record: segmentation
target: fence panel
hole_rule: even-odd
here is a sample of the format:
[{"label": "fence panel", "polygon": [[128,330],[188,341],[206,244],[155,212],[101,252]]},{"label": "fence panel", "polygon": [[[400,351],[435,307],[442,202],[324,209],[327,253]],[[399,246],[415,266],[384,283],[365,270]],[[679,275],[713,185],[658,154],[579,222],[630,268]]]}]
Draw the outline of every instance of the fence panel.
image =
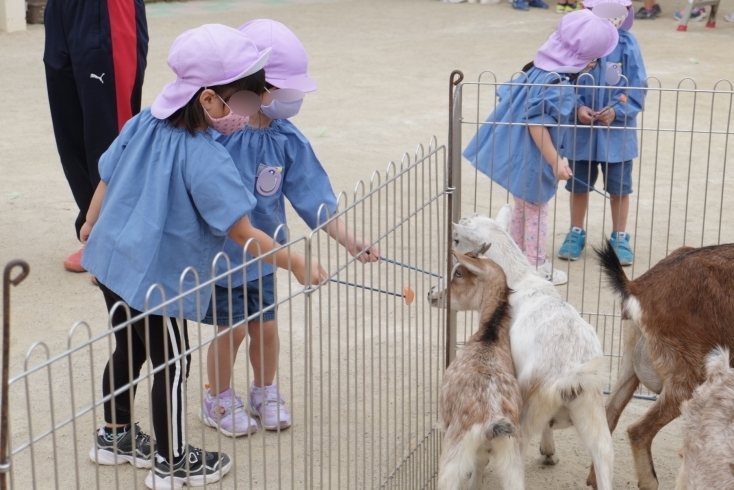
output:
[{"label": "fence panel", "polygon": [[[232,369],[232,386],[248,409],[249,386],[256,380],[250,359],[264,359],[266,327],[258,314],[244,310],[244,319],[238,322],[233,311],[221,330],[203,322],[218,279],[244,279],[247,265],[231,267],[217,278],[202,282],[193,268],[183,273],[179,296],[167,300],[157,288],[151,288],[147,311],[112,328],[96,329],[82,321],[72,327],[65,351],[55,354],[42,342],[33,345],[9,382],[10,489],[145,488],[146,471],[138,471],[131,465],[104,466],[91,463],[93,439],[103,422],[103,404],[108,401],[116,415],[120,399],[102,395],[100,379],[116,344],[113,332],[121,332],[129,344],[136,334],[130,325],[152,313],[164,314],[166,306],[195,297],[200,321],[187,321],[189,345],[185,352],[166,352],[167,365],[176,366],[175,377],[190,369],[185,391],[182,430],[187,444],[228,454],[233,464],[229,474],[209,488],[433,488],[440,449],[438,421],[438,389],[445,362],[445,310],[432,309],[424,299],[444,267],[447,251],[446,187],[447,151],[433,139],[427,148],[419,145],[413,157],[406,154],[399,164],[390,163],[385,173],[375,172],[369,183],[359,182],[353,192],[339,194],[339,213],[307,236],[292,238],[282,245],[320,263],[329,273],[328,283],[305,287],[297,284],[286,270],[275,273],[275,311],[281,348],[275,379],[293,416],[293,426],[282,431],[257,431],[235,440],[202,423],[200,413],[208,382],[222,382],[218,368],[207,376],[207,358],[222,358],[221,341],[241,337],[248,327],[251,335],[244,340]],[[153,437],[153,409],[150,393],[156,376],[166,372],[146,361],[138,376],[130,366],[131,383],[117,388],[116,395],[137,391],[137,402],[132,407],[131,420]],[[330,228],[337,219],[379,247],[381,261],[363,264],[321,231]],[[231,306],[234,288],[228,288],[225,298]],[[171,323],[181,335],[183,323]],[[168,409],[179,400],[168,397]],[[229,262],[223,253],[215,262]],[[263,305],[261,292],[254,302]]]},{"label": "fence panel", "polygon": [[[692,79],[684,79],[674,88],[663,87],[657,78],[647,78],[645,87],[628,87],[624,76],[618,85],[626,90],[626,98],[644,94],[644,109],[637,118],[637,127],[605,127],[595,123],[590,137],[609,139],[613,132],[636,132],[640,155],[632,161],[633,191],[630,198],[626,231],[632,235],[631,243],[635,256],[633,265],[625,268],[630,278],[639,276],[675,249],[684,245],[697,247],[734,241],[734,217],[724,211],[732,207],[734,183],[729,166],[734,154],[733,142],[732,107],[734,92],[729,81],[721,80],[712,88],[699,88]],[[591,246],[600,246],[613,230],[610,201],[600,174],[595,186],[601,193],[591,192],[583,228],[586,232],[586,249],[577,261],[562,260],[556,255],[570,227],[569,193],[561,182],[549,204],[547,256],[555,268],[568,274],[568,283],[557,287],[559,291],[596,328],[608,359],[607,372],[608,388],[614,383],[621,356],[621,330],[619,306],[602,280]],[[458,140],[462,151],[470,145],[475,134],[483,127],[509,126],[527,128],[534,125],[526,122],[529,104],[508,124],[492,115],[499,105],[498,91],[506,82],[491,72],[483,72],[476,82],[464,82],[454,91],[454,104],[461,108],[454,110],[452,124],[457,130],[452,141]],[[508,191],[480,172],[463,158],[463,186],[462,215],[477,213],[494,215],[504,203],[514,203]],[[547,123],[550,131],[567,134],[565,155],[570,160],[594,160],[593,155],[574,154],[579,131],[590,127],[579,124],[574,116],[569,123]],[[509,147],[523,153],[525,169],[545,163],[528,158],[528,147],[534,143],[527,134],[521,141],[497,141],[486,159]],[[578,88],[573,85],[562,88],[553,84],[527,84],[519,73],[505,79],[513,79],[513,87],[536,87],[549,92],[567,90],[578,96]],[[459,346],[471,335],[474,323],[470,314],[459,320]],[[601,89],[588,74],[579,78],[591,88]],[[611,105],[615,101],[605,100],[602,105]],[[601,162],[613,162],[608,155]],[[638,395],[651,395],[641,389]]]}]

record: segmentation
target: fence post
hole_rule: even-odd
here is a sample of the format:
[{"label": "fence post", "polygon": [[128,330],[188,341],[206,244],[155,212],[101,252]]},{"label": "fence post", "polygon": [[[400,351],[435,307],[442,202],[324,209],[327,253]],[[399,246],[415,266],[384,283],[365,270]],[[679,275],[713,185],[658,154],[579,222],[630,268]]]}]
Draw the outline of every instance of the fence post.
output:
[{"label": "fence post", "polygon": [[[459,221],[461,217],[461,132],[462,88],[460,84],[464,77],[463,73],[459,70],[454,70],[450,76],[449,99],[449,128],[448,147],[447,204],[448,231],[447,236],[446,304],[450,306],[451,290],[450,286],[452,267],[453,223]],[[457,329],[457,313],[449,309],[446,316],[446,368],[456,356]]]},{"label": "fence post", "polygon": [[[6,264],[3,276],[3,310],[2,381],[1,390],[2,404],[0,410],[0,490],[5,490],[8,488],[7,483],[7,474],[11,468],[8,459],[8,397],[10,333],[10,285],[16,286],[26,278],[29,272],[29,265],[24,260],[14,260]],[[21,266],[22,270],[15,278],[11,278],[11,270],[17,266]]]}]

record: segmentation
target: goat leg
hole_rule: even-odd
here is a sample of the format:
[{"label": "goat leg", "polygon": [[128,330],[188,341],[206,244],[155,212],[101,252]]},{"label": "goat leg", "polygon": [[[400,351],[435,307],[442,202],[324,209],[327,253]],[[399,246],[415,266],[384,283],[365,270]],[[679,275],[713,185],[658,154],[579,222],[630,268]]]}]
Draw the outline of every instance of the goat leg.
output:
[{"label": "goat leg", "polygon": [[553,430],[549,423],[543,430],[540,442],[540,454],[545,457],[542,460],[543,464],[552,466],[557,464],[559,462],[559,458],[555,454],[555,445],[554,441]]},{"label": "goat leg", "polygon": [[657,490],[659,486],[652,459],[651,450],[652,441],[660,430],[680,415],[680,403],[689,397],[690,391],[687,396],[683,390],[671,391],[666,384],[660,396],[641,419],[628,428],[628,432],[638,478],[638,487],[642,490]]},{"label": "goat leg", "polygon": [[[631,399],[640,382],[635,370],[634,361],[634,353],[635,347],[642,336],[640,329],[630,320],[623,320],[622,324],[624,340],[624,348],[618,377],[606,403],[606,416],[608,425],[611,433],[615,430],[616,426],[623,411]],[[587,485],[597,489],[597,484],[595,470],[592,463],[587,481]]]}]

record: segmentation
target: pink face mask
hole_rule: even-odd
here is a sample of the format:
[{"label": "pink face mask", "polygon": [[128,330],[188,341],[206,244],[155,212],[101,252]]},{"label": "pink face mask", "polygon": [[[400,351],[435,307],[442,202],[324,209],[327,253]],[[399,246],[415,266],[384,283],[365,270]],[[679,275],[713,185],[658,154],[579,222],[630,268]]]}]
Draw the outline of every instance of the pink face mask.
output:
[{"label": "pink face mask", "polygon": [[222,135],[230,135],[244,128],[249,121],[249,116],[243,116],[234,112],[224,100],[219,97],[223,104],[229,108],[229,113],[225,116],[221,118],[214,118],[204,108],[204,110],[210,119],[210,126]]}]

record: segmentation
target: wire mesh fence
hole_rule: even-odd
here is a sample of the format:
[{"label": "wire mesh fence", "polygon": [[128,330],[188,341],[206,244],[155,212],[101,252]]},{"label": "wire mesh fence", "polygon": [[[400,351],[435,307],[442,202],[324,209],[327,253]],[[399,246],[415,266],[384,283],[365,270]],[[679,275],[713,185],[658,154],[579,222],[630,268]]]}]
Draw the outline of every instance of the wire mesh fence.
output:
[{"label": "wire mesh fence", "polygon": [[[22,367],[15,367],[6,399],[9,403],[9,488],[142,488],[161,485],[131,465],[98,465],[89,460],[100,457],[93,447],[96,435],[105,420],[103,406],[109,403],[114,420],[122,395],[137,395],[129,418],[154,438],[154,414],[162,410],[170,415],[179,401],[183,404],[182,436],[192,446],[229,455],[232,470],[211,488],[420,488],[433,486],[441,444],[436,425],[438,414],[438,388],[443,370],[445,310],[432,309],[424,299],[446,260],[446,150],[433,139],[397,163],[390,163],[385,173],[375,172],[369,182],[358,182],[353,192],[339,194],[340,211],[307,236],[291,238],[281,246],[303,253],[329,271],[329,280],[320,285],[299,286],[284,269],[274,274],[275,304],[262,310],[275,312],[280,349],[275,380],[293,417],[291,427],[267,431],[255,426],[243,437],[231,438],[202,422],[202,404],[211,382],[221,387],[218,369],[207,368],[208,356],[221,357],[218,340],[243,336],[244,328],[250,331],[231,367],[231,386],[250,412],[250,386],[257,382],[252,364],[262,363],[266,347],[263,315],[246,310],[240,321],[231,309],[234,287],[226,291],[230,311],[229,326],[218,329],[202,322],[211,301],[216,303],[214,283],[217,279],[242,277],[253,260],[202,283],[193,268],[183,271],[179,297],[165,299],[154,286],[149,292],[149,309],[136,317],[120,303],[125,319],[99,334],[83,321],[71,327],[66,350],[54,354],[42,341],[30,347]],[[138,374],[130,370],[132,380],[105,397],[101,389],[107,361],[116,348],[115,330],[132,339],[136,320],[144,319],[146,336],[154,329],[149,314],[194,296],[200,321],[168,322],[170,338],[188,334],[188,346],[177,353],[175,341],[165,355],[171,374],[184,377],[184,397],[171,396],[156,406],[149,393],[166,366],[146,362]],[[379,248],[381,261],[363,264],[321,231],[337,218]],[[263,305],[263,277],[249,305]],[[223,420],[237,412],[219,401]],[[216,262],[228,262],[226,255],[219,255]],[[185,281],[193,281],[194,287],[183,287]],[[177,432],[172,428],[169,444]]]},{"label": "wire mesh fence", "polygon": [[[274,303],[264,309],[276,315],[279,351],[275,380],[292,414],[292,426],[271,432],[255,426],[245,437],[231,438],[202,422],[201,411],[209,383],[220,383],[224,375],[208,367],[210,356],[221,357],[219,340],[243,337],[237,360],[230,363],[232,389],[243,401],[243,412],[250,411],[250,388],[257,380],[253,364],[264,363],[266,319],[249,310],[220,330],[202,321],[215,294],[214,279],[200,282],[192,268],[183,273],[193,287],[181,287],[179,296],[164,301],[151,289],[149,313],[192,297],[197,301],[200,322],[171,323],[171,336],[188,334],[188,345],[179,352],[166,351],[166,365],[176,365],[183,382],[181,433],[187,444],[230,456],[232,470],[211,488],[434,488],[441,446],[438,424],[438,394],[444,366],[473,331],[474,318],[430,308],[424,297],[446,270],[450,221],[475,212],[494,215],[510,194],[460,158],[478,128],[499,123],[486,117],[497,108],[497,92],[502,85],[492,73],[484,73],[477,82],[463,83],[453,76],[448,149],[433,140],[365,182],[359,182],[352,192],[339,194],[339,213],[307,236],[291,237],[281,245],[319,262],[328,272],[330,280],[320,285],[299,286],[284,269],[273,274]],[[644,87],[627,87],[628,92],[644,92],[644,110],[637,118],[637,128],[593,126],[591,133],[602,139],[614,131],[635,131],[640,150],[632,165],[633,184],[627,226],[635,259],[627,274],[635,278],[680,245],[700,246],[733,241],[732,178],[727,169],[731,156],[733,85],[723,80],[711,89],[699,89],[691,79],[667,89],[651,77]],[[65,350],[55,353],[42,341],[30,347],[21,366],[14,366],[2,402],[8,406],[8,427],[0,435],[7,438],[8,465],[0,467],[9,473],[8,488],[144,488],[147,473],[129,465],[92,464],[94,439],[103,422],[103,404],[116,405],[120,394],[138,390],[130,419],[153,436],[155,406],[149,394],[156,375],[166,369],[147,363],[110,397],[101,395],[104,366],[115,349],[115,330],[132,338],[134,318],[127,318],[102,332],[81,321],[71,328]],[[568,282],[557,289],[595,327],[605,349],[608,385],[614,383],[621,353],[620,309],[602,281],[591,250],[613,231],[609,199],[591,192],[584,222],[587,246],[578,261],[563,261],[556,256],[571,223],[567,193],[559,187],[549,206],[547,254],[554,267],[568,274]],[[323,232],[337,218],[379,247],[381,261],[363,264]],[[218,279],[243,277],[254,259],[239,267],[230,268]],[[264,305],[262,277],[256,294],[250,293],[250,305]],[[578,133],[581,123],[555,124],[571,136]],[[163,404],[168,414],[178,398],[169,396]],[[231,305],[235,288],[228,288],[225,300]],[[5,294],[13,281],[6,271]],[[457,331],[447,328],[454,318]],[[598,181],[595,188],[608,195]]]},{"label": "wire mesh fence", "polygon": [[[453,101],[452,124],[456,129],[451,137],[451,158],[457,163],[463,150],[480,144],[471,138],[483,128],[506,126],[524,129],[520,139],[495,141],[482,158],[491,159],[510,150],[523,155],[525,168],[521,178],[539,178],[532,168],[548,164],[530,158],[528,148],[534,143],[527,129],[540,124],[533,122],[533,111],[553,114],[550,100],[562,99],[561,91],[569,92],[576,102],[567,121],[559,117],[543,123],[563,147],[560,152],[574,169],[573,161],[598,161],[601,172],[592,189],[586,189],[588,204],[582,227],[586,234],[586,247],[577,260],[565,260],[558,257],[559,249],[571,227],[575,203],[561,181],[549,203],[546,253],[553,267],[567,274],[568,282],[557,287],[562,296],[577,308],[598,333],[607,357],[607,389],[614,383],[621,356],[621,321],[618,303],[602,279],[591,248],[600,246],[616,229],[613,224],[614,198],[623,193],[604,185],[603,175],[614,164],[620,165],[619,148],[609,148],[603,156],[596,155],[579,141],[583,131],[590,140],[621,141],[623,147],[631,132],[639,148],[629,150],[632,187],[626,230],[631,235],[630,246],[635,255],[633,264],[625,268],[630,279],[639,276],[675,249],[683,245],[697,247],[734,241],[734,219],[726,210],[731,209],[734,184],[729,166],[734,154],[732,146],[732,106],[734,95],[731,82],[722,79],[711,88],[699,88],[692,79],[684,79],[674,87],[663,87],[658,78],[648,78],[641,86],[631,87],[623,76],[614,90],[587,74],[580,76],[578,84],[528,83],[523,74],[515,73],[510,84],[490,72],[483,72],[476,81],[457,84]],[[514,203],[510,192],[463,160],[461,215],[480,213],[493,216],[504,203]],[[601,94],[603,100],[591,102],[594,107],[622,106],[623,115],[634,98],[643,101],[635,125],[621,115],[611,127],[597,122],[585,125],[577,118],[580,84]],[[517,88],[541,90],[543,102],[524,101],[510,122],[499,120],[496,113],[501,96],[512,97]],[[472,333],[473,320],[467,317],[459,319],[458,346]],[[577,169],[574,176],[584,180],[571,180],[575,190],[588,182],[589,175],[581,175]],[[653,395],[640,388],[638,396]]]}]

